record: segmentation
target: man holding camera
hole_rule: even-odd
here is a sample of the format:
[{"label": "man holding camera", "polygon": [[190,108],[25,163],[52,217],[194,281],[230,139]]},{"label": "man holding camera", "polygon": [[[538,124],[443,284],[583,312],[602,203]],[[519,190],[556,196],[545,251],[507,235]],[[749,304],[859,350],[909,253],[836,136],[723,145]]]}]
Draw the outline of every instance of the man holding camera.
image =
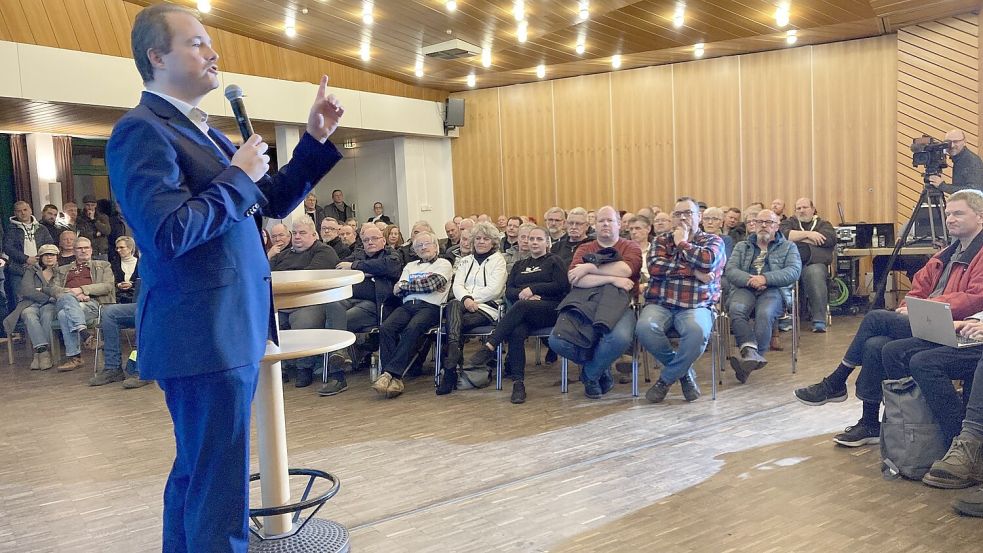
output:
[{"label": "man holding camera", "polygon": [[983,191],[983,160],[976,154],[970,151],[966,146],[966,137],[962,130],[955,129],[948,132],[945,136],[945,140],[951,144],[947,152],[952,162],[952,184],[946,183],[940,175],[933,175],[929,177],[930,184],[937,186],[942,192],[952,193],[969,188]]}]

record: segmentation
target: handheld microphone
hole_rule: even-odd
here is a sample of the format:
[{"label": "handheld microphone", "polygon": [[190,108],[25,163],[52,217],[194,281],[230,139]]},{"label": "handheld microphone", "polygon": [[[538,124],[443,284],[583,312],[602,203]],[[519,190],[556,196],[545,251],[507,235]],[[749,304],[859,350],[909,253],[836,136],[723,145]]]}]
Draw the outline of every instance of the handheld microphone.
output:
[{"label": "handheld microphone", "polygon": [[243,95],[243,91],[238,85],[230,84],[225,89],[224,93],[231,105],[233,113],[244,141],[254,134],[252,126],[248,116],[242,99]]}]

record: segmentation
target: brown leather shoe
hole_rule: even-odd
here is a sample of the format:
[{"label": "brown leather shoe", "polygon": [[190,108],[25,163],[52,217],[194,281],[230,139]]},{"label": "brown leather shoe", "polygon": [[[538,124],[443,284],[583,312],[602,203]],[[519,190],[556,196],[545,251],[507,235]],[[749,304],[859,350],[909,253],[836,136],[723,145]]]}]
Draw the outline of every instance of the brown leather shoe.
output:
[{"label": "brown leather shoe", "polygon": [[61,364],[57,368],[57,372],[68,372],[82,367],[84,363],[80,354],[77,356],[69,357]]}]

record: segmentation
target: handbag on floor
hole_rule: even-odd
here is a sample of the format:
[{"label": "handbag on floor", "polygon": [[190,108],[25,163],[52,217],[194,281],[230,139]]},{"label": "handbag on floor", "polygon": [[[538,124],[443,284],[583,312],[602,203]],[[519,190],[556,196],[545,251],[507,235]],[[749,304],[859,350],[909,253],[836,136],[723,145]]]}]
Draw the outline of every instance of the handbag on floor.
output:
[{"label": "handbag on floor", "polygon": [[458,373],[459,376],[456,387],[458,390],[477,389],[483,388],[489,386],[492,380],[492,369],[483,367],[472,367],[459,370]]},{"label": "handbag on floor", "polygon": [[880,446],[882,461],[881,471],[885,478],[903,477],[919,481],[929,470],[934,462],[942,458],[947,451],[941,430],[919,387],[913,378],[906,377],[898,380],[884,380],[882,384],[885,409],[880,429]]}]

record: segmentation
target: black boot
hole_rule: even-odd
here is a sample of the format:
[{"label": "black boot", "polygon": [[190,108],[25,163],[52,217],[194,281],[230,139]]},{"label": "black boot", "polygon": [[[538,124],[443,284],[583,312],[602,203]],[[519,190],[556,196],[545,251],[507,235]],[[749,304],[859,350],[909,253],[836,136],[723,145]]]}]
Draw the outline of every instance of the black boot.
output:
[{"label": "black boot", "polygon": [[456,387],[458,377],[456,368],[445,367],[442,371],[442,377],[436,389],[436,395],[446,395],[451,393]]},{"label": "black boot", "polygon": [[463,355],[462,347],[459,343],[449,342],[447,345],[447,353],[442,367],[446,369],[455,370],[461,362]]}]

